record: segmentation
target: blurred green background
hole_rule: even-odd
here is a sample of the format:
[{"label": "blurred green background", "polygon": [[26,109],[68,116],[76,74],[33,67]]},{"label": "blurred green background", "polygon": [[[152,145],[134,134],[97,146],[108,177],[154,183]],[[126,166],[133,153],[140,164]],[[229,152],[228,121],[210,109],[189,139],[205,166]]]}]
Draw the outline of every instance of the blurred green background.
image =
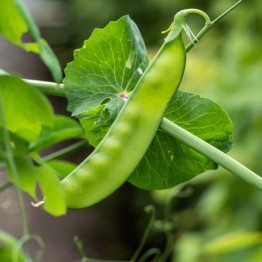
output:
[{"label": "blurred green background", "polygon": [[[167,200],[173,192],[144,192],[127,185],[103,204],[84,213],[81,221],[91,214],[95,214],[100,221],[97,231],[107,231],[107,236],[97,232],[93,229],[92,240],[88,231],[73,232],[75,234],[84,235],[83,239],[89,239],[86,249],[87,256],[96,255],[100,258],[117,259],[127,259],[139,242],[147,223],[148,217],[143,211],[143,205],[154,203],[157,208],[157,215],[160,220],[168,218],[161,216],[165,209],[169,207],[168,223],[172,223],[172,230],[168,231],[175,243],[169,245],[172,249],[170,261],[186,262],[247,261],[262,261],[262,205],[260,201],[262,193],[221,168],[202,175],[189,182],[184,191],[190,189],[190,193],[182,197],[179,192],[170,203]],[[197,93],[212,99],[223,107],[231,117],[235,128],[235,145],[229,154],[258,174],[262,174],[262,24],[262,2],[258,0],[245,1],[210,30],[199,43],[189,52],[186,72],[181,89]],[[60,59],[64,68],[72,58],[72,50],[79,48],[95,27],[103,27],[111,20],[115,20],[128,13],[137,24],[143,36],[151,56],[161,44],[164,36],[160,32],[169,26],[175,13],[182,9],[197,8],[204,10],[212,20],[236,2],[227,0],[222,1],[210,0],[197,1],[145,0],[98,0],[94,1],[84,0],[47,1],[33,1],[34,13],[37,21],[37,2],[46,2],[45,9],[47,13],[55,7],[54,17],[59,16],[59,23],[42,22],[41,26],[42,34],[52,46]],[[150,234],[147,250],[155,245],[163,249],[166,245],[165,232]],[[203,24],[200,17],[192,15],[188,23],[196,34]],[[117,219],[117,224],[113,226],[100,217],[108,215],[108,219]],[[111,246],[114,241],[114,247],[110,250],[104,246]],[[25,1],[28,5],[32,7],[32,1]],[[122,197],[128,192],[129,196]]]}]

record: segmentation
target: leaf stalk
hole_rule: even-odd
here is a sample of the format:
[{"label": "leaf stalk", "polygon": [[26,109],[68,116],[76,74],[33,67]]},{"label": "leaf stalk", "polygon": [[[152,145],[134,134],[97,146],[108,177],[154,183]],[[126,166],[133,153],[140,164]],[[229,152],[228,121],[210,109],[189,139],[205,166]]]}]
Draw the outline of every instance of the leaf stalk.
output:
[{"label": "leaf stalk", "polygon": [[232,173],[238,176],[245,181],[250,184],[261,190],[262,190],[262,178],[252,171],[231,157],[208,143],[182,128],[168,119],[164,118],[161,125],[161,129],[166,132],[173,137],[177,139],[181,142],[192,148]]}]

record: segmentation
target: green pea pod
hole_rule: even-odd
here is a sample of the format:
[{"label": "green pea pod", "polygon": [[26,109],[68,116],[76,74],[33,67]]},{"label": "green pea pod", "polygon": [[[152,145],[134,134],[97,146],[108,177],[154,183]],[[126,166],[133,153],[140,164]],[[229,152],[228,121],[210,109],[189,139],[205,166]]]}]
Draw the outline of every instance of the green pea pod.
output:
[{"label": "green pea pod", "polygon": [[[169,102],[179,86],[184,72],[186,57],[185,47],[182,38],[182,25],[178,31],[176,25],[174,25],[164,43],[152,62],[141,77],[135,88],[120,112],[117,118],[104,138],[89,157],[84,160],[78,167],[61,182],[65,191],[67,206],[70,208],[81,208],[93,205],[111,194],[124,183],[143,157],[157,131]],[[176,34],[172,33],[175,28]]]}]

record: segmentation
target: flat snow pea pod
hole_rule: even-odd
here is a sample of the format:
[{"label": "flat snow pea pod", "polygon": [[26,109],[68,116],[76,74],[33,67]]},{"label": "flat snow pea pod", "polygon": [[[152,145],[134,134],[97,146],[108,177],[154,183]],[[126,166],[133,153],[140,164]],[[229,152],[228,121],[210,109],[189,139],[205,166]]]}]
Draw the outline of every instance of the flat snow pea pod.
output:
[{"label": "flat snow pea pod", "polygon": [[118,116],[106,135],[90,156],[85,159],[78,167],[61,182],[65,191],[67,206],[71,208],[83,208],[95,204],[109,195],[122,185],[127,179],[143,157],[153,138],[161,122],[165,111],[172,97],[175,93],[181,81],[184,71],[186,60],[186,54],[184,44],[182,38],[182,26],[180,32],[168,37],[152,62],[141,77],[135,88],[120,112]]}]

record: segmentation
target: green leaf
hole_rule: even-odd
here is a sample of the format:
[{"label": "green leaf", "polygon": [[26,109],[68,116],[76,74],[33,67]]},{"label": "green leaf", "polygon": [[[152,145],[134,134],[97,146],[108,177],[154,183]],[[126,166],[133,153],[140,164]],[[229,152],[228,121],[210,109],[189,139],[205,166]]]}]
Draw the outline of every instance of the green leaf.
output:
[{"label": "green leaf", "polygon": [[[13,152],[14,150],[16,154],[27,154],[28,150],[28,142],[23,139],[15,134],[11,132],[8,132],[10,141],[10,143],[12,146]],[[0,127],[0,164],[1,162],[6,160],[6,156],[5,139],[3,129],[4,128]]]},{"label": "green leaf", "polygon": [[[159,129],[156,135],[143,159],[127,181],[140,188],[147,189],[162,189],[169,188],[191,179],[197,175],[202,173],[208,170],[217,168],[217,165],[199,153],[178,141]],[[190,93],[178,91],[169,106],[166,113],[165,117],[204,140],[223,151],[227,151],[231,148],[233,141],[233,126],[229,117],[221,107],[209,99]]]},{"label": "green leaf", "polygon": [[[29,142],[35,140],[38,136],[44,126],[50,127],[53,123],[53,111],[51,105],[45,97],[37,90],[31,87],[27,84],[21,80],[15,77],[8,75],[2,75],[0,78],[0,98],[2,102],[8,130],[13,133]],[[3,125],[0,123],[0,127]]]},{"label": "green leaf", "polygon": [[[15,155],[14,158],[18,176],[19,176],[19,188],[26,192],[32,197],[35,199],[36,197],[37,175],[40,167],[39,166],[35,166],[31,160],[25,156],[23,155]],[[9,174],[10,181],[15,182],[13,181],[12,180],[12,176]]]},{"label": "green leaf", "polygon": [[0,1],[0,33],[1,33],[10,41],[14,44],[21,47],[27,51],[31,51],[37,53],[39,53],[39,47],[37,43],[23,43],[22,40],[22,36],[28,31],[28,27],[26,22],[21,14],[18,9],[15,1],[11,0],[6,0],[4,1]]},{"label": "green leaf", "polygon": [[[61,82],[62,78],[62,70],[58,60],[56,56],[50,47],[45,40],[41,38],[40,32],[33,18],[30,13],[20,0],[5,0],[0,2],[0,32],[11,42],[27,51],[33,52],[39,54],[43,61],[51,72],[53,77],[56,82]],[[29,32],[34,40],[34,42],[23,42],[22,38],[24,34]]]},{"label": "green leaf", "polygon": [[[87,134],[95,133],[106,125],[111,124],[121,108],[124,102],[123,98],[133,89],[147,65],[146,49],[143,40],[137,27],[129,16],[124,16],[118,20],[110,23],[103,29],[95,29],[90,38],[86,41],[81,49],[75,51],[74,56],[74,61],[69,63],[65,71],[66,76],[64,82],[67,96],[69,104],[68,108],[73,115],[81,118],[81,122],[86,130]],[[89,138],[89,142],[95,146],[97,142],[105,134],[98,131],[98,136],[93,140],[92,134]],[[88,126],[95,121],[91,128]]]},{"label": "green leaf", "polygon": [[59,216],[62,215],[66,213],[66,204],[65,199],[64,192],[59,179],[53,169],[52,169],[47,165],[42,165],[39,173],[38,174],[38,181],[42,192],[45,197],[44,200],[44,209],[51,214],[55,216]]},{"label": "green leaf", "polygon": [[[19,184],[18,186],[36,200],[36,188],[38,183],[42,192],[45,197],[44,202],[44,209],[51,214],[57,216],[64,214],[66,211],[66,207],[64,193],[61,185],[57,175],[57,172],[53,169],[47,164],[43,163],[39,163],[35,164],[30,158],[23,155],[15,155],[14,158],[18,176],[19,176]],[[9,173],[10,180],[12,181],[12,175]]]},{"label": "green leaf", "polygon": [[44,201],[44,209],[52,215],[57,216],[65,214],[66,210],[66,206],[64,194],[62,187],[58,178],[55,170],[51,168],[48,164],[43,163],[39,164],[35,164],[28,158],[24,156],[17,156],[14,158],[19,178],[19,187],[28,193],[36,200],[36,195],[35,195],[37,184],[39,184],[42,194],[45,196]]},{"label": "green leaf", "polygon": [[84,129],[87,134],[89,144],[93,146],[97,146],[102,139],[105,135],[111,125],[110,123],[104,124],[105,125],[98,124],[101,116],[101,105],[93,110],[90,109],[90,113],[92,110],[93,114],[88,117],[80,118],[80,122]]},{"label": "green leaf", "polygon": [[42,131],[37,139],[32,142],[29,146],[29,150],[33,151],[34,150],[40,150],[46,148],[63,141],[68,140],[66,139],[77,138],[83,136],[84,134],[83,128],[79,125],[80,124],[71,118],[64,116],[60,115],[56,115],[54,118],[54,125],[50,128],[43,128]]}]

